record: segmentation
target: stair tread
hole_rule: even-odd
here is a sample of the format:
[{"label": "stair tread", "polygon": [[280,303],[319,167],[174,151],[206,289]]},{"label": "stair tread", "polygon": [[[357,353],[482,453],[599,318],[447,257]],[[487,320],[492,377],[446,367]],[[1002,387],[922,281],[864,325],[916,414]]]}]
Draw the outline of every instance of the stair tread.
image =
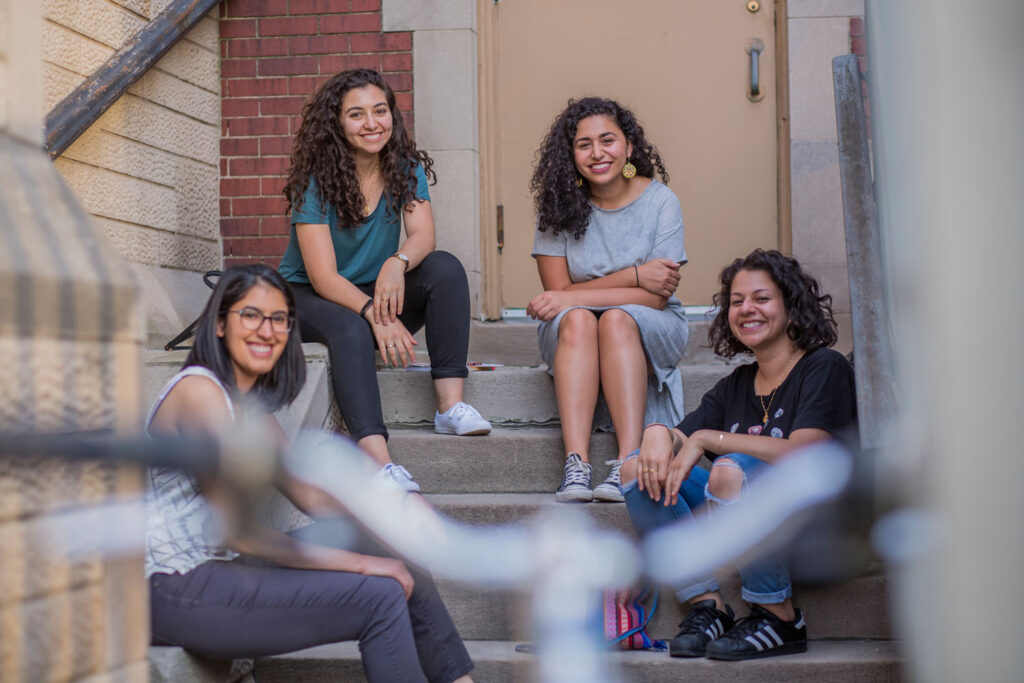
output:
[{"label": "stair tread", "polygon": [[[561,479],[563,450],[551,378],[543,367],[506,366],[491,372],[471,373],[466,385],[466,400],[477,405],[495,424],[490,436],[462,437],[435,434],[428,419],[433,417],[433,394],[428,373],[389,369],[378,369],[386,420],[389,424],[394,461],[407,465],[433,504],[452,518],[473,525],[509,524],[525,520],[542,510],[560,509],[552,494]],[[799,603],[808,609],[811,636],[884,638],[890,635],[886,581],[876,564],[865,576],[828,588],[798,588]],[[507,591],[487,594],[444,580],[437,582],[463,635],[472,638],[513,638],[527,633],[524,623],[525,605]],[[303,344],[311,380],[304,392],[309,395],[278,415],[290,435],[300,427],[331,426],[327,348],[319,344]],[[476,640],[470,645],[475,658],[498,668],[494,676],[481,676],[480,680],[530,680],[518,673],[523,655],[512,654],[509,640]],[[701,386],[709,386],[732,369],[720,362],[682,363],[688,407],[699,401]],[[188,351],[147,350],[146,390],[151,396],[183,362]],[[642,680],[660,680],[670,673],[664,666],[679,666],[682,662],[645,653],[624,653],[626,663]],[[591,503],[581,508],[598,526],[633,533],[623,504]],[[603,462],[617,455],[614,433],[593,433],[590,452],[595,484],[604,478],[607,468]],[[665,588],[662,602],[650,631],[657,637],[671,636],[683,612]],[[694,680],[724,680],[726,676],[703,677],[723,665],[685,663],[687,676]],[[791,678],[786,669],[769,670],[789,680],[821,680],[810,675]],[[723,591],[736,593],[736,580],[723,577]],[[307,677],[303,674],[301,680],[338,680],[337,675]],[[807,657],[834,641],[816,641]],[[354,679],[361,679],[358,657],[354,657]],[[889,680],[885,673],[870,680]]]},{"label": "stair tread", "polygon": [[[611,653],[612,659],[622,665],[627,681],[664,681],[668,676],[693,682],[786,680],[791,681],[901,681],[901,667],[897,643],[889,640],[850,640],[809,641],[807,653],[738,662],[720,662],[701,658],[689,659],[670,658],[667,654],[636,651]],[[331,680],[351,680],[361,672],[358,649],[354,643],[338,643],[256,660],[255,669],[258,681],[304,680],[310,683]],[[477,668],[473,675],[477,680],[496,681],[527,681],[536,661],[536,656],[515,652],[516,641],[466,641],[467,648]]]}]

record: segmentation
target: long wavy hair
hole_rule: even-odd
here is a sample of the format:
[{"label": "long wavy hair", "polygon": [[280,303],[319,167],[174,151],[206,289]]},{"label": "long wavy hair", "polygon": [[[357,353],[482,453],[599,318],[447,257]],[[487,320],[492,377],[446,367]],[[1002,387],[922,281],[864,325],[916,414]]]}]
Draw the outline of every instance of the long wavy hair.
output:
[{"label": "long wavy hair", "polygon": [[729,314],[731,287],[736,274],[742,271],[764,271],[780,290],[789,320],[787,335],[801,350],[808,351],[821,347],[831,347],[838,339],[837,326],[832,310],[832,296],[821,293],[819,283],[811,276],[804,272],[796,259],[786,256],[775,250],[756,249],[744,258],[738,258],[725,268],[720,275],[721,290],[713,296],[714,303],[718,308],[718,313],[711,324],[708,335],[709,345],[716,354],[729,359],[739,354],[752,354],[751,350],[740,342],[734,335],[729,324]]},{"label": "long wavy hair", "polygon": [[633,149],[630,159],[640,176],[654,178],[655,169],[666,184],[669,178],[657,149],[647,141],[643,129],[632,112],[613,100],[588,96],[579,100],[570,99],[566,108],[555,120],[536,154],[537,162],[530,184],[538,220],[538,229],[553,233],[568,232],[578,239],[585,233],[591,210],[589,184],[576,182],[582,178],[576,167],[573,145],[579,122],[593,115],[606,115],[616,122]]},{"label": "long wavy hair", "polygon": [[284,190],[289,212],[300,208],[311,177],[315,179],[323,202],[337,210],[340,224],[355,229],[364,219],[365,200],[358,186],[353,152],[345,137],[340,120],[342,99],[351,90],[372,85],[383,90],[393,119],[392,135],[379,155],[381,170],[385,180],[385,196],[387,211],[397,214],[399,207],[411,208],[416,188],[414,165],[420,165],[433,185],[436,180],[432,160],[426,152],[417,149],[406,129],[393,91],[381,74],[374,70],[362,68],[344,71],[333,76],[314,93],[303,107],[302,122],[296,135],[287,182]]},{"label": "long wavy hair", "polygon": [[216,375],[232,395],[237,395],[237,387],[231,358],[224,340],[217,333],[218,322],[224,322],[230,309],[255,286],[264,285],[280,291],[286,300],[293,326],[281,356],[271,371],[258,378],[249,395],[258,399],[268,411],[272,412],[292,402],[297,396],[305,381],[306,367],[299,334],[294,324],[296,312],[294,296],[288,283],[274,270],[262,263],[232,267],[225,271],[203,310],[196,328],[194,342],[183,366],[197,365],[206,367]]}]

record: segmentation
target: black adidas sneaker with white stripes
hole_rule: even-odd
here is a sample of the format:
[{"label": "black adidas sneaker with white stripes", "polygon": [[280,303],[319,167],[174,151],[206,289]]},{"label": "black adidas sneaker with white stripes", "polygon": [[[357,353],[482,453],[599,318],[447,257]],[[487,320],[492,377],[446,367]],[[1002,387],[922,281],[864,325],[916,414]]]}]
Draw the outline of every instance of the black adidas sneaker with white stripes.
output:
[{"label": "black adidas sneaker with white stripes", "polygon": [[789,622],[784,621],[758,605],[752,605],[751,614],[739,620],[731,630],[721,637],[709,643],[706,648],[706,656],[713,659],[738,660],[805,652],[807,648],[805,622],[801,611],[797,608],[795,621]]},{"label": "black adidas sneaker with white stripes", "polygon": [[725,611],[718,610],[714,599],[707,599],[691,605],[690,611],[680,624],[680,631],[669,643],[669,654],[674,657],[701,657],[705,655],[705,649],[708,643],[722,636],[733,627],[735,615],[731,607],[725,604]]}]

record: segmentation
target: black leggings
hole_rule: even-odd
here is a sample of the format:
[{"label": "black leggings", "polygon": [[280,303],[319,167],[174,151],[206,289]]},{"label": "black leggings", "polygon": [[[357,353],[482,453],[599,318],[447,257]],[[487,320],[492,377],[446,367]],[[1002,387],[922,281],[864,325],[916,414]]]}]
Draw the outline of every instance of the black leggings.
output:
[{"label": "black leggings", "polygon": [[[384,423],[376,375],[375,358],[376,342],[369,323],[349,308],[323,299],[308,285],[292,283],[303,342],[321,342],[328,347],[334,396],[351,438],[356,441],[371,435],[389,436]],[[466,366],[469,337],[469,290],[464,268],[457,258],[445,251],[434,251],[405,276],[405,299],[400,320],[412,335],[426,325],[426,343],[431,362],[432,378],[465,378],[469,374]],[[375,288],[372,284],[358,286],[361,291],[372,297]]]},{"label": "black leggings", "polygon": [[[431,577],[410,567],[416,585],[408,602],[399,583],[393,579],[345,572],[304,570],[213,560],[183,574],[154,574],[149,578],[153,644],[176,645],[214,659],[257,658],[335,642],[358,640],[366,678],[370,682],[401,683],[413,682],[448,683],[470,672],[474,667]],[[340,538],[352,535],[351,527],[338,528],[330,522],[311,525],[291,535],[322,539],[325,533]],[[369,540],[360,539],[355,549],[378,555],[385,554]]]}]

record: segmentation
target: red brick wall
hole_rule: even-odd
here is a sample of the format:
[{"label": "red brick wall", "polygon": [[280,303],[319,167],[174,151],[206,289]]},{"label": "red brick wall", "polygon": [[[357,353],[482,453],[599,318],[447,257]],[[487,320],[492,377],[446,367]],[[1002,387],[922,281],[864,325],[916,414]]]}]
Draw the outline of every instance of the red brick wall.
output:
[{"label": "red brick wall", "polygon": [[262,261],[276,268],[286,246],[290,227],[282,193],[294,135],[299,127],[301,107],[315,88],[337,72],[350,68],[367,67],[381,71],[396,93],[398,105],[408,126],[412,127],[412,32],[381,32],[381,0],[224,0],[220,7],[222,126],[220,173],[220,222],[225,266]]},{"label": "red brick wall", "polygon": [[864,22],[863,18],[854,17],[850,19],[850,45],[851,53],[857,55],[861,75],[868,136],[871,136],[870,104],[867,77],[868,63]]}]

